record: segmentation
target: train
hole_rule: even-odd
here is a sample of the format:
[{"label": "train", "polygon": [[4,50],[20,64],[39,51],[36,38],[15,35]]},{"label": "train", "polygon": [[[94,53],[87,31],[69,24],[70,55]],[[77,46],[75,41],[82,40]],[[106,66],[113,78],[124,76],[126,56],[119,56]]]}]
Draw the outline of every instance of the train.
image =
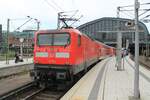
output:
[{"label": "train", "polygon": [[96,62],[109,56],[113,56],[115,53],[115,48],[104,44],[91,38],[85,34],[80,32],[79,30],[72,28],[68,28],[70,29],[66,29],[46,30],[40,30],[36,32],[35,31],[34,46],[34,68],[31,75],[37,82],[44,83],[52,83],[57,81],[70,82],[72,81],[77,74],[82,72],[86,72],[90,65],[94,64]]}]

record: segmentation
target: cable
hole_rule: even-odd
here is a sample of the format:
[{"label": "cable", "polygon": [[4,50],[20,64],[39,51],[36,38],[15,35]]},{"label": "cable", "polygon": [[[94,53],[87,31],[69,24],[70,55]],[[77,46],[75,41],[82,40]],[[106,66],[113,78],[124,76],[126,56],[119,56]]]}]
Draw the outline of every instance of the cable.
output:
[{"label": "cable", "polygon": [[[134,17],[129,14],[125,12],[123,12],[121,13],[132,18],[132,17]],[[133,15],[133,14],[132,13],[132,15]]]},{"label": "cable", "polygon": [[58,12],[60,11],[56,8],[46,0],[44,0],[47,4],[57,12]]},{"label": "cable", "polygon": [[150,11],[150,9],[147,9],[146,11],[139,15],[140,16],[141,16],[149,11]]},{"label": "cable", "polygon": [[71,0],[73,7],[75,3],[74,0]]},{"label": "cable", "polygon": [[10,19],[10,20],[15,21],[18,20],[16,21],[20,20],[24,20],[28,18],[14,18],[16,19]]},{"label": "cable", "polygon": [[78,21],[73,22],[70,26],[71,26],[81,19],[83,16],[82,14],[77,20]]},{"label": "cable", "polygon": [[14,31],[18,30],[19,29],[27,23],[33,19],[31,18],[25,22],[20,26],[16,29]]},{"label": "cable", "polygon": [[76,10],[72,16],[69,18],[72,18],[76,15],[79,10]]},{"label": "cable", "polygon": [[[125,6],[121,6],[120,8],[129,7],[133,7],[135,5],[129,5]],[[139,4],[142,5],[149,5],[150,3],[141,3],[143,4]]]},{"label": "cable", "polygon": [[140,19],[141,20],[145,19],[146,18],[150,17],[150,15],[146,15],[146,16]]},{"label": "cable", "polygon": [[51,0],[54,5],[62,11],[65,11],[59,6],[58,5],[58,4],[52,0]]}]

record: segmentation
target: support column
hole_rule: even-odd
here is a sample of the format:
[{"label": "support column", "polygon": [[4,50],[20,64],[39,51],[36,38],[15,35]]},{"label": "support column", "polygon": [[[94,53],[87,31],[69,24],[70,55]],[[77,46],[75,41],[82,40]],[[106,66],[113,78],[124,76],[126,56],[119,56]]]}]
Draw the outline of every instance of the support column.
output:
[{"label": "support column", "polygon": [[138,25],[138,16],[139,4],[138,0],[135,0],[135,71],[134,86],[134,97],[136,98],[140,98],[139,83],[139,33],[138,30],[139,32]]}]

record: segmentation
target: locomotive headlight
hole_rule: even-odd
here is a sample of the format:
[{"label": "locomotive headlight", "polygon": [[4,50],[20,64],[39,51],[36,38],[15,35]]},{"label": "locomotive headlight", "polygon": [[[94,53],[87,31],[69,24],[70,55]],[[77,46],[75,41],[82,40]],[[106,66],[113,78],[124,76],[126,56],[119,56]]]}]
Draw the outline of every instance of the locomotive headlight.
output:
[{"label": "locomotive headlight", "polygon": [[46,52],[36,52],[35,56],[36,54],[36,57],[48,57],[48,53]]},{"label": "locomotive headlight", "polygon": [[70,56],[71,55],[67,52],[56,52],[56,58],[69,58]]}]

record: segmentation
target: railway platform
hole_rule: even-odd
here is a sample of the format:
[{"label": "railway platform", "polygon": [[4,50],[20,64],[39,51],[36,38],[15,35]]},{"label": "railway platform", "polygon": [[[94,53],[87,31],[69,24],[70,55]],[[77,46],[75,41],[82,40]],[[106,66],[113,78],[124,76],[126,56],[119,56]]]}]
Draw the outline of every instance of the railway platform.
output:
[{"label": "railway platform", "polygon": [[29,74],[28,71],[33,68],[33,58],[28,58],[28,60],[26,59],[24,59],[24,62],[20,62],[16,63],[15,62],[14,60],[9,60],[9,64],[6,64],[6,61],[0,61],[0,95],[1,95],[17,88],[25,84],[32,82],[33,80],[31,79]]},{"label": "railway platform", "polygon": [[24,62],[20,62],[16,63],[15,62],[14,60],[9,60],[9,64],[6,64],[6,61],[0,61],[0,78],[2,78],[14,75],[21,73],[26,72],[32,69],[33,69],[33,58],[28,58],[28,60],[26,59],[24,59]]},{"label": "railway platform", "polygon": [[6,61],[0,61],[0,69],[3,68],[9,67],[18,66],[22,65],[29,64],[33,63],[33,58],[27,58],[29,59],[24,59],[24,61],[22,62],[15,63],[15,60],[9,60],[9,64],[6,64]]},{"label": "railway platform", "polygon": [[[137,100],[133,97],[134,93],[134,63],[128,56],[124,58],[124,70],[120,71],[117,71],[117,68],[115,67],[116,59],[115,57],[108,58],[104,60],[103,60],[96,65],[84,76],[60,99],[63,100]],[[140,97],[141,97],[140,100],[150,100],[150,70],[145,68],[140,65],[140,75],[139,79]]]}]

